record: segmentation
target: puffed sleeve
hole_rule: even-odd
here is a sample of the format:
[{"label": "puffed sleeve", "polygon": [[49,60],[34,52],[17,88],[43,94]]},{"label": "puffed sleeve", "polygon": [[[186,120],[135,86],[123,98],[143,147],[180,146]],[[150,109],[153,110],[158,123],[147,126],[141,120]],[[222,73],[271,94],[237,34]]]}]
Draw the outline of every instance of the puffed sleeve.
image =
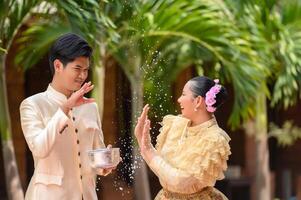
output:
[{"label": "puffed sleeve", "polygon": [[159,154],[156,155],[149,163],[149,165],[152,170],[158,177],[162,186],[168,190],[173,192],[184,193],[189,193],[201,190],[203,188],[209,186],[214,186],[216,180],[223,179],[223,171],[227,168],[227,164],[228,156],[231,154],[229,145],[226,139],[222,136],[210,136],[199,140],[194,146],[186,147],[191,149],[191,151],[187,152],[186,159],[186,165],[182,165],[181,167],[176,167],[172,165]]},{"label": "puffed sleeve", "polygon": [[163,119],[161,123],[160,123],[162,127],[161,127],[159,131],[161,133],[157,136],[156,143],[156,149],[159,150],[163,147],[162,146],[166,139],[168,131],[169,131],[171,127],[174,120],[175,116],[171,115],[166,115]]},{"label": "puffed sleeve", "polygon": [[49,121],[45,127],[43,120],[36,108],[34,102],[27,99],[21,103],[20,108],[21,124],[23,132],[25,138],[29,148],[35,157],[42,158],[47,157],[52,149],[52,148],[58,136],[60,132],[61,134],[65,128],[69,127],[67,123],[69,119],[63,111],[59,108]]},{"label": "puffed sleeve", "polygon": [[197,143],[196,148],[192,149],[191,153],[192,159],[194,160],[189,171],[196,177],[204,183],[209,186],[213,186],[215,184],[216,180],[220,180],[224,178],[224,172],[227,168],[227,161],[231,153],[229,144],[227,139],[221,135],[224,133],[220,133],[217,135],[213,134],[206,137],[201,140]]}]

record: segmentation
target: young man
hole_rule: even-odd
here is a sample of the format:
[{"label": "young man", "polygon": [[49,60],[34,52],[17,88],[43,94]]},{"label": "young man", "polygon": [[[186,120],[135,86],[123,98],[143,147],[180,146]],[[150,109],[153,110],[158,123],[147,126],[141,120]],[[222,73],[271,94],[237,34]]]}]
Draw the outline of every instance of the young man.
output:
[{"label": "young man", "polygon": [[88,73],[92,49],[84,39],[75,34],[70,33],[59,37],[50,50],[49,55],[49,60],[50,68],[53,74],[53,78],[46,91],[32,96],[24,100],[21,104],[20,109],[22,129],[27,143],[33,155],[35,168],[34,173],[27,190],[25,199],[32,200],[48,199],[55,200],[92,200],[97,199],[95,188],[95,179],[96,174],[103,175],[110,173],[112,169],[94,169],[89,165],[88,150],[104,147],[103,136],[101,128],[101,124],[96,103],[93,103],[93,99],[86,98],[83,96],[94,88],[91,82],[85,83]]}]

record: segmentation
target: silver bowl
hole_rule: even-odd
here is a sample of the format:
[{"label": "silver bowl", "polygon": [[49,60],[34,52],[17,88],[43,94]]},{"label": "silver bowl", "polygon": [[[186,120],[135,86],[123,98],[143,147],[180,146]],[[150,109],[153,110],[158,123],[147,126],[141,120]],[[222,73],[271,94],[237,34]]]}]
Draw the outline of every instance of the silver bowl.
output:
[{"label": "silver bowl", "polygon": [[117,166],[120,161],[120,153],[119,148],[103,148],[99,149],[91,150],[87,152],[89,157],[90,164],[92,168],[111,168]]}]

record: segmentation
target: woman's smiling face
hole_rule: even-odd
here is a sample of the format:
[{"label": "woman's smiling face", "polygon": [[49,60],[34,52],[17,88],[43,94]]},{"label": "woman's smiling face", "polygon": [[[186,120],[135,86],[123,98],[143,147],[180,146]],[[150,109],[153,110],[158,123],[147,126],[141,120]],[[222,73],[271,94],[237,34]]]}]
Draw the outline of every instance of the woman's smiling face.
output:
[{"label": "woman's smiling face", "polygon": [[180,106],[181,110],[182,116],[187,118],[190,119],[191,119],[195,112],[196,100],[195,96],[191,90],[190,87],[191,82],[187,82],[184,87],[182,93],[182,94],[177,100]]}]

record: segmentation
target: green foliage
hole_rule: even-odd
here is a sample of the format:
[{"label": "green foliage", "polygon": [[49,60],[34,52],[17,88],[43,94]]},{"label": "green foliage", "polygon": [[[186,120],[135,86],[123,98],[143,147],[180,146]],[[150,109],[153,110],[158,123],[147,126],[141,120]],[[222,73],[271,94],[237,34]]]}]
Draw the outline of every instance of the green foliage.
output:
[{"label": "green foliage", "polygon": [[269,129],[270,127],[269,136],[271,137],[275,137],[277,140],[280,146],[286,147],[291,145],[295,143],[298,139],[301,139],[301,128],[297,126],[294,125],[292,121],[285,121],[282,127],[280,127],[272,123],[271,122]]},{"label": "green foliage", "polygon": [[18,39],[19,47],[15,61],[19,65],[24,69],[28,69],[38,62],[47,52],[50,46],[54,41],[58,37],[61,35],[71,31],[83,36],[94,47],[95,55],[95,61],[99,60],[100,45],[97,39],[102,33],[100,30],[104,29],[105,24],[108,22],[107,18],[101,15],[100,6],[97,0],[80,1],[76,0],[58,1],[53,0],[48,2],[44,7],[47,7],[37,12],[33,12],[34,18],[27,28]]},{"label": "green foliage", "polygon": [[[255,50],[254,44],[265,46],[260,38],[249,33],[247,28],[243,28],[236,20],[231,11],[224,2],[219,0],[209,1],[202,0],[186,1],[175,0],[167,1],[143,1],[139,0],[125,1],[113,0],[109,3],[101,1],[99,8],[102,12],[90,9],[96,7],[93,3],[88,6],[79,1],[70,0],[70,2],[50,1],[53,6],[60,8],[50,15],[45,13],[37,15],[37,19],[21,37],[20,53],[16,61],[26,68],[32,66],[45,52],[48,47],[59,34],[73,30],[80,33],[90,40],[95,42],[96,56],[100,53],[99,46],[105,44],[105,48],[118,60],[131,82],[142,76],[146,84],[147,98],[160,108],[161,98],[150,98],[160,95],[169,97],[164,102],[170,101],[170,88],[163,84],[170,85],[181,71],[187,67],[194,66],[201,68],[206,68],[205,75],[218,77],[224,82],[232,83],[235,93],[235,102],[230,122],[235,126],[239,125],[241,121],[246,119],[254,114],[254,95],[260,87],[268,94],[266,87],[261,81],[266,77],[267,71],[260,58],[264,57]],[[149,80],[156,81],[157,85],[149,84]],[[162,83],[162,87],[158,90],[158,83]],[[168,111],[172,110],[171,106],[167,104]],[[212,63],[204,67],[203,63]],[[27,45],[30,40],[31,46]]]},{"label": "green foliage", "polygon": [[[169,96],[171,88],[163,86],[163,84],[170,85],[181,71],[187,67],[192,66],[204,67],[202,63],[207,62],[211,62],[212,66],[207,70],[210,74],[214,74],[224,82],[232,82],[235,92],[235,103],[231,119],[232,125],[239,125],[241,120],[245,119],[253,115],[254,99],[254,95],[258,90],[258,88],[266,88],[260,83],[265,76],[265,68],[260,62],[258,54],[253,48],[251,40],[245,36],[250,36],[247,31],[240,31],[236,26],[236,22],[230,11],[222,1],[217,0],[211,1],[200,0],[188,1],[173,0],[169,1],[158,1],[153,2],[147,1],[142,4],[141,1],[135,1],[135,5],[130,8],[132,15],[119,23],[118,32],[120,36],[118,42],[112,44],[111,52],[121,65],[130,80],[142,76],[144,77],[149,100],[160,107],[162,106],[162,98],[157,98],[159,93],[165,96]],[[156,84],[151,84],[147,82],[154,80]],[[127,6],[120,6],[126,10]],[[157,90],[160,83],[160,90]]]},{"label": "green foliage", "polygon": [[25,31],[24,31],[22,36],[18,40],[19,45],[18,48],[18,53],[15,58],[16,63],[24,70],[26,70],[35,65],[41,58],[47,54],[48,50],[53,42],[60,36],[65,33],[70,32],[70,27],[63,23],[55,20],[51,22],[46,22],[36,23]]},{"label": "green foliage", "polygon": [[272,106],[278,104],[286,108],[295,104],[300,97],[301,75],[301,63],[299,59],[301,52],[300,45],[301,47],[301,14],[295,11],[301,10],[301,5],[300,1],[289,1],[286,3],[281,4],[280,16],[274,19],[279,26],[276,44],[279,50],[275,52],[275,55],[279,69],[276,73],[275,84],[273,90]]},{"label": "green foliage", "polygon": [[[289,1],[259,1],[255,0],[239,1],[228,0],[225,2],[235,17],[235,20],[240,31],[245,31],[249,34],[244,35],[251,41],[251,47],[257,52],[258,62],[264,67],[265,75],[261,81],[266,94],[271,101],[271,106],[283,107],[285,109],[295,104],[300,97],[300,80],[301,74],[300,61],[297,59],[300,55],[300,30],[301,26],[300,21],[300,1],[295,0]],[[260,88],[257,92],[263,92]],[[267,90],[267,86],[269,86],[269,90]]]},{"label": "green foliage", "polygon": [[[100,48],[105,49],[106,54],[112,54],[118,61],[129,79],[132,83],[141,78],[145,81],[145,99],[157,108],[156,115],[163,115],[175,109],[169,102],[178,97],[171,97],[171,90],[170,86],[181,71],[187,67],[194,66],[202,73],[213,78],[220,78],[222,83],[230,83],[234,91],[234,105],[229,124],[236,128],[244,121],[255,115],[256,93],[261,92],[272,100],[272,105],[282,105],[286,108],[296,102],[300,95],[300,64],[298,58],[300,54],[300,15],[297,11],[301,9],[300,4],[297,0],[287,2],[250,0],[246,1],[220,0],[209,1],[205,0],[158,0],[154,1],[136,0],[125,1],[119,0],[103,1],[99,2],[91,0],[87,1],[70,0],[66,1],[53,1],[48,3],[57,9],[51,13],[51,9],[44,9],[44,12],[35,13],[36,19],[24,33],[20,40],[21,47],[17,62],[26,68],[32,66],[45,52],[48,47],[57,36],[71,30],[84,36],[94,45],[96,60],[101,59]],[[274,85],[273,88],[268,89],[267,85]],[[31,45],[27,45],[29,40]]]},{"label": "green foliage", "polygon": [[5,49],[9,48],[13,38],[26,17],[30,12],[32,8],[36,6],[39,2],[42,2],[39,0],[22,0],[18,1],[6,0],[2,0],[0,3],[0,39],[2,40],[1,47],[1,48]]},{"label": "green foliage", "polygon": [[295,104],[300,97],[300,77],[301,73],[300,62],[297,58],[300,56],[300,41],[301,16],[299,10],[301,10],[301,4],[299,0],[285,1],[257,1],[249,0],[239,4],[231,0],[227,0],[228,4],[233,9],[239,24],[247,30],[252,33],[253,43],[252,43],[266,69],[269,71],[265,80],[264,79],[265,84],[273,85],[273,88],[270,90],[272,106],[276,106],[277,105],[286,108]]}]

